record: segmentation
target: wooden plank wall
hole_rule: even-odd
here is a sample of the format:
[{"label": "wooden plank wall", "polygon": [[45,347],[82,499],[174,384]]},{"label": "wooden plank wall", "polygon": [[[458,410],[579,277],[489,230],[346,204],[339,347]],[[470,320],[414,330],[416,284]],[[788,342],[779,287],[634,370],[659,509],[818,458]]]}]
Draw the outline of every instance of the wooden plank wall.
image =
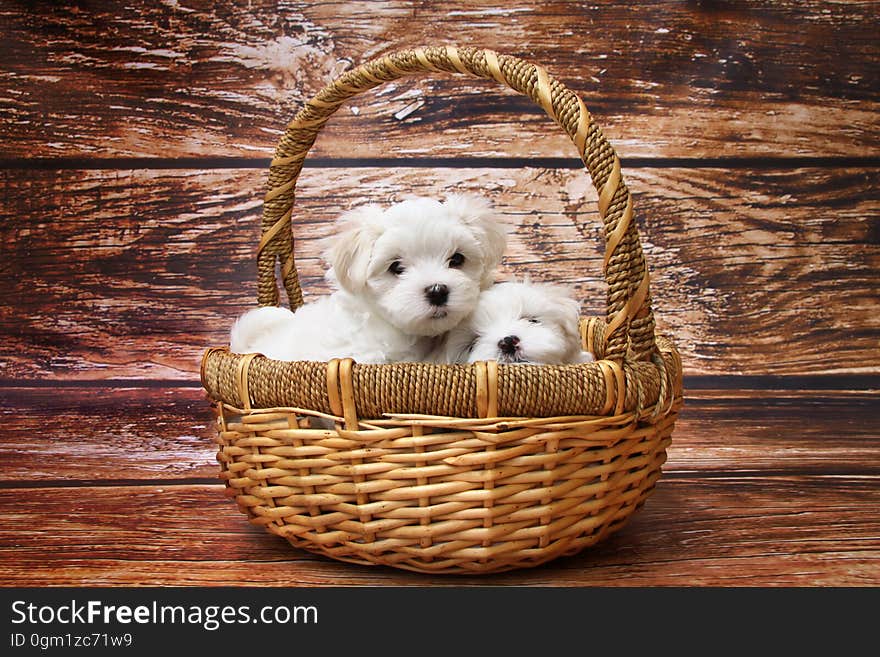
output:
[{"label": "wooden plank wall", "polygon": [[[296,551],[245,523],[217,486],[210,413],[197,381],[201,351],[224,342],[232,317],[255,302],[254,251],[268,160],[285,125],[303,101],[346,67],[398,48],[442,42],[489,47],[535,61],[579,92],[624,161],[651,273],[658,325],[683,351],[688,399],[661,486],[627,529],[591,554],[535,571],[501,576],[492,583],[779,584],[880,583],[878,417],[880,238],[880,62],[877,3],[664,1],[579,3],[388,2],[212,1],[61,3],[1,1],[0,6],[0,215],[0,409],[6,429],[0,443],[0,584],[441,583],[400,573],[343,566]],[[530,101],[484,81],[442,76],[389,83],[345,106],[321,134],[300,180],[294,234],[307,295],[326,292],[316,244],[340,212],[366,200],[391,201],[408,194],[469,190],[489,195],[511,228],[504,272],[572,284],[589,314],[602,311],[601,250],[596,197],[567,140]]]}]

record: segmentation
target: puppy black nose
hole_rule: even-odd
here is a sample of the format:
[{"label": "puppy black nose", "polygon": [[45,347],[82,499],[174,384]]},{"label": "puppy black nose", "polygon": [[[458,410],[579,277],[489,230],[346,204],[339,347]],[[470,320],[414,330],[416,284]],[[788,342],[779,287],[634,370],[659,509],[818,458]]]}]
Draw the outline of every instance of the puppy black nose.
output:
[{"label": "puppy black nose", "polygon": [[520,340],[517,336],[507,336],[498,341],[498,348],[505,354],[511,355],[515,353]]},{"label": "puppy black nose", "polygon": [[447,285],[441,284],[435,284],[425,288],[425,295],[430,304],[434,306],[442,306],[447,303],[449,295],[449,289]]}]

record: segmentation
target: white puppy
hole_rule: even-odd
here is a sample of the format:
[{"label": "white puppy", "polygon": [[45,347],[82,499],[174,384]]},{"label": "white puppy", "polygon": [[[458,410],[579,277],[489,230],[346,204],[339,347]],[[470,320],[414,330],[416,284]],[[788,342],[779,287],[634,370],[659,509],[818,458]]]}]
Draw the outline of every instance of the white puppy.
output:
[{"label": "white puppy", "polygon": [[450,363],[462,363],[483,360],[494,360],[500,363],[560,364],[590,362],[594,357],[588,352],[582,351],[579,330],[579,305],[563,286],[527,282],[502,282],[481,293],[476,310],[457,327],[450,331],[443,344],[434,354],[434,361]]},{"label": "white puppy", "polygon": [[326,361],[332,358],[350,357],[363,364],[426,360],[440,337],[471,313],[482,290],[491,286],[505,246],[505,235],[488,202],[478,196],[450,195],[443,203],[427,198],[412,198],[383,210],[374,204],[361,207],[341,217],[325,255],[331,267],[327,277],[340,289],[293,312],[283,308],[265,307],[246,312],[232,327],[230,349],[237,353],[257,352],[274,359]]}]

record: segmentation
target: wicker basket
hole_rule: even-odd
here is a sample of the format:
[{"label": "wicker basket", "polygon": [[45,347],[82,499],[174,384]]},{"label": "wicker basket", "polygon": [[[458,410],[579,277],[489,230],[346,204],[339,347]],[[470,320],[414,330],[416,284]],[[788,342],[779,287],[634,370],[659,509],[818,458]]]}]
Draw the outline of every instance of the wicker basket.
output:
[{"label": "wicker basket", "polygon": [[[251,520],[299,547],[345,561],[436,573],[483,573],[537,565],[582,550],[620,528],[646,498],[660,475],[681,397],[681,361],[672,343],[655,336],[646,267],[633,216],[632,201],[621,175],[620,161],[576,95],[540,68],[517,58],[474,48],[435,47],[406,50],[376,59],[345,73],[311,99],[288,126],[271,163],[258,256],[258,300],[261,305],[278,305],[277,264],[292,308],[303,304],[294,261],[291,220],[295,185],[305,157],[322,126],[347,98],[412,73],[460,73],[495,80],[534,99],[566,132],[577,147],[598,192],[606,245],[604,274],[608,287],[606,318],[581,319],[583,341],[597,362],[562,366],[510,365],[482,362],[466,365],[401,364],[359,365],[346,358],[325,363],[275,361],[256,354],[237,355],[224,348],[208,349],[202,361],[202,380],[218,415],[218,457],[227,491]],[[335,429],[316,428],[313,418],[333,419]]]}]

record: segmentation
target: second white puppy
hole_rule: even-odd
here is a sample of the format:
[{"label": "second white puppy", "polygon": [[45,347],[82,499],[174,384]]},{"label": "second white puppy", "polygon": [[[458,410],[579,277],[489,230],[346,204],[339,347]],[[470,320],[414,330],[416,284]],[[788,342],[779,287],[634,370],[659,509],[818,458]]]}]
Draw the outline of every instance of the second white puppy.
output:
[{"label": "second white puppy", "polygon": [[491,359],[504,364],[559,364],[588,362],[594,360],[592,354],[581,350],[581,337],[578,330],[579,305],[563,286],[525,281],[499,283],[480,294],[476,310],[463,322],[449,333],[440,349],[434,355],[434,360],[447,363],[462,363]]},{"label": "second white puppy", "polygon": [[505,235],[489,203],[478,196],[450,195],[443,203],[429,198],[413,198],[384,209],[374,205],[363,206],[342,216],[325,256],[331,267],[328,277],[340,289],[292,312],[284,308],[265,307],[246,312],[232,327],[229,347],[236,353],[259,353],[277,360],[322,360],[349,357],[361,363],[382,363],[426,360],[439,337],[457,325],[474,310],[481,290],[491,286],[505,246]]}]

